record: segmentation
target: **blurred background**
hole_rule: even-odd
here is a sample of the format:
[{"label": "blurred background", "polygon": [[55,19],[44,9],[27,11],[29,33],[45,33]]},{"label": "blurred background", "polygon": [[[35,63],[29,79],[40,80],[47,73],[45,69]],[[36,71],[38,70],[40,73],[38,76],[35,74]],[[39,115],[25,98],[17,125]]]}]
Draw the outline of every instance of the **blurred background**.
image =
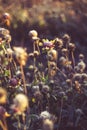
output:
[{"label": "blurred background", "polygon": [[23,46],[28,48],[29,47],[29,43],[28,32],[33,29],[37,30],[40,38],[47,38],[52,39],[56,37],[61,37],[66,33],[68,33],[71,37],[72,40],[71,41],[75,43],[79,52],[86,54],[87,54],[87,11],[87,0],[7,0],[0,0],[0,21],[2,16],[2,15],[5,11],[6,12],[10,13],[11,17],[11,23],[8,28],[9,28],[10,31],[12,36],[12,41],[11,45],[18,46]]}]

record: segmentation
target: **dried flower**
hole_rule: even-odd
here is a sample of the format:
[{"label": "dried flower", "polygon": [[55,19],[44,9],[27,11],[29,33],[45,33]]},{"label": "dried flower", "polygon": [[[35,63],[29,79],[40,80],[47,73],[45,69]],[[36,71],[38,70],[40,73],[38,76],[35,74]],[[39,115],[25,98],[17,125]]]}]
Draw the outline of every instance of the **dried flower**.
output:
[{"label": "dried flower", "polygon": [[31,32],[30,30],[28,34],[29,36],[29,37],[33,39],[38,37],[38,34],[36,30],[31,30]]},{"label": "dried flower", "polygon": [[23,94],[17,94],[13,100],[13,105],[12,103],[11,108],[16,114],[20,115],[23,114],[24,111],[28,108],[29,104],[27,96]]},{"label": "dried flower", "polygon": [[79,70],[82,72],[85,70],[86,66],[86,64],[82,61],[80,61],[77,66],[78,66]]},{"label": "dried flower", "polygon": [[26,49],[24,49],[21,47],[15,47],[13,48],[16,56],[16,58],[19,64],[23,65],[24,66],[25,66],[27,61],[28,55],[26,51]]},{"label": "dried flower", "polygon": [[68,54],[68,50],[65,48],[64,48],[61,50],[62,54],[62,55],[67,56]]},{"label": "dried flower", "polygon": [[71,40],[69,35],[67,34],[66,33],[63,37],[63,40],[65,44],[68,44],[70,41]]},{"label": "dried flower", "polygon": [[43,121],[43,130],[53,130],[54,125],[52,120],[46,119]]},{"label": "dried flower", "polygon": [[11,18],[9,13],[4,13],[2,16],[2,24],[8,26],[10,26],[10,22]]},{"label": "dried flower", "polygon": [[39,86],[32,86],[32,92],[40,91],[39,90]]},{"label": "dried flower", "polygon": [[60,57],[59,61],[60,65],[65,65],[67,61],[67,59],[66,58],[62,56],[63,57]]},{"label": "dried flower", "polygon": [[51,114],[47,111],[42,111],[40,115],[40,118],[44,120],[45,119],[50,119],[51,118]]},{"label": "dried flower", "polygon": [[81,80],[81,74],[80,73],[76,73],[76,75],[75,73],[73,79],[78,81]]},{"label": "dried flower", "polygon": [[50,89],[48,85],[43,85],[42,88],[42,92],[47,93],[51,90]]},{"label": "dried flower", "polygon": [[85,73],[83,73],[81,74],[82,78],[81,76],[82,80],[82,81],[87,80],[87,74]]},{"label": "dried flower", "polygon": [[12,39],[10,35],[6,35],[5,37],[6,43],[10,43]]},{"label": "dried flower", "polygon": [[5,89],[0,87],[0,104],[5,104],[7,100],[7,93]]},{"label": "dried flower", "polygon": [[42,99],[42,95],[40,91],[36,91],[34,94],[34,96],[37,101],[41,101]]},{"label": "dried flower", "polygon": [[37,51],[32,52],[34,53],[34,57],[35,57],[39,56],[39,52]]},{"label": "dried flower", "polygon": [[70,51],[74,51],[75,49],[75,44],[71,43],[69,43],[68,47]]},{"label": "dried flower", "polygon": [[11,19],[10,14],[6,12],[2,15],[3,19]]},{"label": "dried flower", "polygon": [[52,49],[49,51],[48,50],[48,54],[47,57],[48,55],[48,60],[53,61],[57,61],[58,54],[56,50]]},{"label": "dried flower", "polygon": [[81,91],[81,84],[77,81],[75,81],[75,88],[79,94]]},{"label": "dried flower", "polygon": [[4,28],[0,28],[0,37],[5,38],[5,36],[10,34],[9,30]]},{"label": "dried flower", "polygon": [[84,55],[83,54],[79,54],[79,60],[84,60]]},{"label": "dried flower", "polygon": [[61,39],[57,38],[56,38],[54,42],[56,50],[57,49],[58,49],[62,48],[63,44],[63,41]]},{"label": "dried flower", "polygon": [[34,57],[34,53],[29,53],[29,58],[33,58]]}]

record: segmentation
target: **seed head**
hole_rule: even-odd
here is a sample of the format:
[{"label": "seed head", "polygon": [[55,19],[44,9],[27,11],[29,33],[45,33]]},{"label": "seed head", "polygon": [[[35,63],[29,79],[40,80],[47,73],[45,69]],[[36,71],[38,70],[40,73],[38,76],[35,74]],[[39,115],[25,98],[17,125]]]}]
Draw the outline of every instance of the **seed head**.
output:
[{"label": "seed head", "polygon": [[24,49],[21,47],[14,47],[13,50],[14,48],[14,52],[16,56],[16,58],[19,64],[20,64],[24,66],[25,66],[27,61],[28,55],[26,51],[26,49]]},{"label": "seed head", "polygon": [[65,44],[68,44],[70,41],[71,40],[69,35],[67,34],[66,33],[63,37],[63,40]]},{"label": "seed head", "polygon": [[68,47],[70,51],[74,51],[75,49],[75,44],[71,43],[69,43]]},{"label": "seed head", "polygon": [[11,108],[15,113],[16,114],[20,115],[24,113],[24,111],[28,108],[29,104],[27,96],[23,94],[17,94],[13,100],[13,106],[12,104]]},{"label": "seed head", "polygon": [[36,37],[37,39],[38,35],[38,34],[36,30],[31,30],[31,32],[30,30],[28,34],[30,38],[35,38]]},{"label": "seed head", "polygon": [[43,119],[50,119],[51,118],[51,114],[47,111],[42,111],[40,115],[40,118]]},{"label": "seed head", "polygon": [[48,54],[48,59],[51,61],[57,61],[58,54],[56,50],[53,49],[49,51]]}]

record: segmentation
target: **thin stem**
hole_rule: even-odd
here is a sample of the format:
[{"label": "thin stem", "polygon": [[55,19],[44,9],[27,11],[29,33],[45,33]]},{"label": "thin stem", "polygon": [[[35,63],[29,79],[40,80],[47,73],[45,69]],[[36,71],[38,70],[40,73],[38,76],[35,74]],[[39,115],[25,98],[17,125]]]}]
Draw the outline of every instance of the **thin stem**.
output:
[{"label": "thin stem", "polygon": [[71,53],[73,66],[75,69],[75,59],[73,51]]},{"label": "thin stem", "polygon": [[22,117],[24,128],[24,130],[26,130],[26,123],[25,114],[23,114]]},{"label": "thin stem", "polygon": [[8,130],[7,125],[6,118],[3,118],[4,125],[6,129],[7,130]]},{"label": "thin stem", "polygon": [[27,91],[25,78],[23,67],[24,66],[20,65],[22,77],[24,87],[24,91],[26,95],[27,93]]},{"label": "thin stem", "polygon": [[21,129],[21,125],[19,115],[17,119],[18,119],[18,129]]},{"label": "thin stem", "polygon": [[56,130],[58,130],[61,122],[62,113],[63,103],[63,97],[61,100],[61,105],[59,118],[58,123],[58,129]]},{"label": "thin stem", "polygon": [[37,48],[40,55],[40,50],[38,45],[37,43]]},{"label": "thin stem", "polygon": [[8,130],[7,127],[7,125],[6,120],[3,120],[3,123],[0,119],[0,125],[3,130]]},{"label": "thin stem", "polygon": [[63,72],[57,67],[57,70],[66,78],[67,77],[65,73]]}]

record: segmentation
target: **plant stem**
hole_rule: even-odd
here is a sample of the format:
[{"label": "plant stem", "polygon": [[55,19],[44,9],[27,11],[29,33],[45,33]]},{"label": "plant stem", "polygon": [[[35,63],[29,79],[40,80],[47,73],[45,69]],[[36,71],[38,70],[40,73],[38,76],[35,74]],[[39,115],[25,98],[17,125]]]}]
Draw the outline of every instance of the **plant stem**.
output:
[{"label": "plant stem", "polygon": [[73,68],[75,68],[75,60],[73,50],[71,53],[72,58]]},{"label": "plant stem", "polygon": [[59,118],[58,123],[58,129],[56,130],[58,130],[61,122],[62,111],[63,105],[63,97],[61,100],[61,105]]},{"label": "plant stem", "polygon": [[4,117],[3,122],[0,120],[0,125],[3,130],[8,130],[7,125],[6,119]]},{"label": "plant stem", "polygon": [[20,65],[21,71],[23,83],[24,87],[24,91],[27,96],[27,91],[25,78],[23,67],[20,63]]}]

